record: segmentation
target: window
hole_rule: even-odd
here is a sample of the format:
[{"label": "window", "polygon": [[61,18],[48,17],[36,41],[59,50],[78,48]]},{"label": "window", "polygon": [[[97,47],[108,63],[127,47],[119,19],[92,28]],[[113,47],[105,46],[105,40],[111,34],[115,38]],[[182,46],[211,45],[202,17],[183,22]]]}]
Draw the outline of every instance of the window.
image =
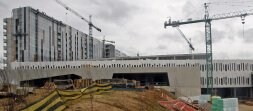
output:
[{"label": "window", "polygon": [[245,77],[243,76],[241,76],[241,84],[244,85],[245,83],[245,79],[244,81]]},{"label": "window", "polygon": [[239,86],[241,82],[241,77],[239,77],[241,76],[237,77],[238,81]]},{"label": "window", "polygon": [[242,68],[243,72],[245,69],[245,65],[246,64],[242,63]]},{"label": "window", "polygon": [[216,71],[218,71],[218,63],[215,63]]}]

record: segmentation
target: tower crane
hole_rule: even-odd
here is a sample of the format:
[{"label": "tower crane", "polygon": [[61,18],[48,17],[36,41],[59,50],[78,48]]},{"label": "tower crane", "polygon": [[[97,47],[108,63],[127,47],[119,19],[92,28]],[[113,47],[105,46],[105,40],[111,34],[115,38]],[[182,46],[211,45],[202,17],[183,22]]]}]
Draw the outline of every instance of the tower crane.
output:
[{"label": "tower crane", "polygon": [[176,28],[179,32],[181,35],[185,40],[188,44],[190,49],[190,55],[192,52],[193,51],[195,50],[193,46],[190,41],[191,40],[188,40],[184,34],[180,29],[181,28],[177,27]]},{"label": "tower crane", "polygon": [[[67,10],[74,14],[75,15],[80,18],[87,23],[88,23],[89,27],[89,36],[87,38],[87,59],[94,57],[91,55],[93,54],[90,54],[90,47],[93,47],[93,43],[92,32],[92,28],[94,28],[98,31],[101,32],[101,29],[97,27],[92,23],[91,18],[93,16],[89,15],[89,20],[88,20],[84,17],[78,13],[74,10],[69,7],[64,3],[59,0],[55,0],[56,2],[62,6]],[[91,40],[91,44],[89,43]],[[91,49],[92,51],[93,49],[93,48]]]},{"label": "tower crane", "polygon": [[246,16],[253,15],[253,8],[252,10],[240,11],[228,13],[218,14],[211,16],[209,16],[208,7],[210,3],[204,3],[205,13],[204,18],[202,19],[197,19],[195,20],[189,19],[186,21],[171,21],[171,19],[170,19],[164,23],[164,28],[166,28],[168,26],[177,27],[181,25],[191,24],[195,23],[199,23],[204,22],[205,24],[205,35],[206,53],[206,65],[207,69],[206,73],[207,83],[207,92],[208,94],[212,94],[213,92],[213,68],[212,64],[213,60],[212,51],[212,42],[211,25],[211,21],[225,19],[239,17],[243,18],[242,19],[242,23],[244,23],[244,20]]},{"label": "tower crane", "polygon": [[114,41],[106,40],[104,35],[102,42],[103,40],[103,49],[102,54],[103,58],[106,58],[105,49],[105,42],[114,43],[116,42]]}]

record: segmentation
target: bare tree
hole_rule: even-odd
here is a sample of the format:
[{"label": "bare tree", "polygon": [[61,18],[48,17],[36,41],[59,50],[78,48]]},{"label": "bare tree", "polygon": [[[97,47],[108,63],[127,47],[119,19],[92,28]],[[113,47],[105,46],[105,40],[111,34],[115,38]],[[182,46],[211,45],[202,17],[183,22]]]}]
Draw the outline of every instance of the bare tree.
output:
[{"label": "bare tree", "polygon": [[[5,110],[10,111],[14,111],[14,105],[13,100],[14,102],[14,97],[12,93],[13,91],[12,92],[12,87],[9,80],[8,73],[8,68],[6,68],[4,62],[3,63],[4,59],[2,58],[0,58],[0,84],[2,87],[0,90],[6,91],[7,95],[9,96],[8,101],[7,100],[4,104]],[[4,89],[5,88],[7,89]]]}]

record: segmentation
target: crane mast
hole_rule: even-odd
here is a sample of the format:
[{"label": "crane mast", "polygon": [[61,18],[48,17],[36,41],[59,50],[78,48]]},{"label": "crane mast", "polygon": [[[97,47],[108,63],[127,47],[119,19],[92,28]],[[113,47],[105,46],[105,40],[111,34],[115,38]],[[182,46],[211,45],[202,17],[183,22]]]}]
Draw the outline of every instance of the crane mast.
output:
[{"label": "crane mast", "polygon": [[74,10],[69,7],[65,4],[59,0],[55,0],[57,3],[64,7],[64,8],[72,13],[87,23],[88,23],[89,27],[89,34],[87,38],[87,59],[92,58],[93,58],[93,54],[89,52],[92,52],[93,50],[93,43],[92,32],[92,28],[94,28],[98,31],[101,32],[101,29],[97,27],[92,23],[91,18],[92,17],[90,14],[89,19],[88,21],[85,17],[84,17],[78,13]]},{"label": "crane mast", "polygon": [[205,34],[206,50],[206,63],[207,71],[206,69],[207,87],[207,93],[212,95],[213,91],[213,68],[212,64],[213,60],[212,45],[212,41],[211,28],[211,20],[209,18],[208,6],[205,2],[204,6],[205,8],[205,17],[204,15],[205,23]]},{"label": "crane mast", "polygon": [[205,10],[205,14],[203,19],[192,20],[184,21],[171,21],[171,19],[170,19],[164,23],[164,28],[166,28],[168,26],[175,27],[179,27],[177,26],[183,25],[197,23],[204,22],[205,24],[205,34],[206,52],[206,63],[207,71],[206,69],[207,87],[207,92],[208,94],[212,94],[213,92],[213,65],[212,46],[212,42],[211,25],[211,21],[216,20],[218,20],[232,18],[238,17],[245,18],[246,16],[253,15],[253,8],[252,10],[240,11],[228,13],[218,14],[214,15],[210,17],[209,15],[208,8],[208,3],[206,3],[204,4]]}]

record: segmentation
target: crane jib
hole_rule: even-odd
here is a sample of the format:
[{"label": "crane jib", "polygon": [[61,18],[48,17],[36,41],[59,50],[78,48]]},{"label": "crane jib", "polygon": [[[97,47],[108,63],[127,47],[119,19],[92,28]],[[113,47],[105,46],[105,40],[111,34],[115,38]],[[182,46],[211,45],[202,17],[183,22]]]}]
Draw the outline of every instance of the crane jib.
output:
[{"label": "crane jib", "polygon": [[[166,28],[168,26],[177,27],[181,25],[197,23],[204,22],[205,24],[205,34],[206,52],[206,63],[207,71],[206,69],[207,87],[207,94],[213,94],[213,67],[212,63],[213,59],[212,54],[212,42],[211,25],[211,21],[213,20],[217,20],[233,18],[240,17],[241,17],[243,21],[245,16],[253,15],[253,9],[244,11],[240,11],[227,13],[212,15],[214,16],[209,16],[208,7],[208,3],[206,3],[204,4],[205,8],[205,18],[196,20],[189,19],[185,21],[171,21],[171,19],[170,19],[164,23],[164,28]],[[244,20],[242,23],[244,24]]]}]

